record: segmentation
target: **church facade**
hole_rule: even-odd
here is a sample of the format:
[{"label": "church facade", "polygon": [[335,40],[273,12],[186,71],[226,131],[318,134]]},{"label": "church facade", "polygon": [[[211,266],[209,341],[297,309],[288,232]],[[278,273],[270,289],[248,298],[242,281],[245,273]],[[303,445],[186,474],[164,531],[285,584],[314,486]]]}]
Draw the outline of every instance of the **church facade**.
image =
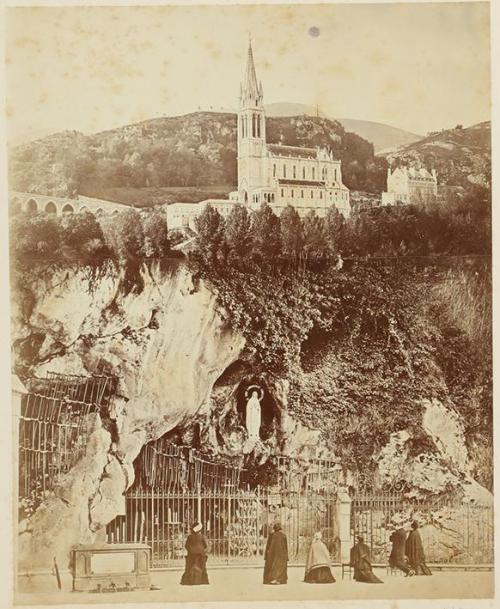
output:
[{"label": "church facade", "polygon": [[262,85],[257,79],[251,43],[249,46],[245,77],[240,87],[240,105],[238,115],[238,190],[230,195],[230,199],[255,208],[266,202],[278,216],[287,205],[293,206],[302,217],[313,210],[318,216],[324,216],[331,206],[335,206],[346,216],[350,214],[349,191],[342,181],[341,163],[328,149],[290,146],[279,144],[267,144],[266,139],[266,125]]}]

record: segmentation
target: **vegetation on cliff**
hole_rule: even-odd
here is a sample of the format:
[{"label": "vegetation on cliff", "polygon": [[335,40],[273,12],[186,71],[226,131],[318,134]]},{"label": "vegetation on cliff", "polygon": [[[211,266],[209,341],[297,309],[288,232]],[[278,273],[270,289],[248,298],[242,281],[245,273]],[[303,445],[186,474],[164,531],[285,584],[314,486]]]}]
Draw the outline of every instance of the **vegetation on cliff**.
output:
[{"label": "vegetation on cliff", "polygon": [[[437,449],[422,431],[422,399],[437,398],[463,415],[468,446],[475,459],[475,475],[491,489],[491,334],[490,269],[487,256],[466,256],[489,251],[487,212],[468,240],[461,238],[465,220],[452,207],[445,219],[447,233],[442,235],[433,209],[395,208],[346,222],[332,209],[324,221],[311,215],[302,221],[291,207],[278,218],[265,205],[250,218],[244,208],[235,208],[226,221],[209,206],[198,220],[198,246],[189,259],[195,273],[216,285],[220,303],[234,328],[244,335],[257,371],[290,380],[289,410],[302,421],[323,430],[326,441],[356,472],[374,466],[373,457],[393,432],[408,428],[413,431],[412,454]],[[477,201],[471,201],[466,218],[471,221]],[[450,252],[465,258],[449,258],[436,255]],[[338,253],[349,256],[339,260]]]}]

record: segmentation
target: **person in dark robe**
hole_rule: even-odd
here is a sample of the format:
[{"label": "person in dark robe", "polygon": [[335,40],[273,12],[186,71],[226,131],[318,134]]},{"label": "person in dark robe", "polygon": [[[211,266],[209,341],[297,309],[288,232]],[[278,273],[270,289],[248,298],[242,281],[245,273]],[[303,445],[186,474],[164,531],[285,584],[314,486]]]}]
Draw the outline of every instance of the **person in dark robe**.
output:
[{"label": "person in dark robe", "polygon": [[370,551],[368,546],[364,542],[364,538],[358,535],[357,541],[350,551],[350,565],[354,571],[353,577],[355,581],[366,583],[383,583],[380,579],[376,577],[372,570]]},{"label": "person in dark robe", "polygon": [[304,582],[309,583],[335,583],[335,579],[331,571],[330,560],[330,555],[326,546],[322,540],[322,536],[321,532],[315,532],[307,557],[305,571]]},{"label": "person in dark robe", "polygon": [[405,550],[410,566],[416,575],[432,575],[432,573],[426,564],[425,556],[422,542],[420,534],[418,530],[418,523],[414,520],[411,525],[412,531],[410,532],[406,541]]},{"label": "person in dark robe", "polygon": [[265,560],[263,579],[264,584],[287,584],[287,568],[288,556],[287,539],[282,530],[281,524],[277,523],[273,526],[273,531],[269,536],[267,542],[264,556]]},{"label": "person in dark robe", "polygon": [[393,569],[399,569],[407,576],[414,574],[406,559],[405,549],[406,537],[407,535],[405,529],[401,527],[393,531],[389,538],[392,543],[391,552],[389,558],[389,566]]},{"label": "person in dark robe", "polygon": [[183,585],[196,585],[209,584],[208,576],[206,568],[207,556],[207,541],[205,537],[201,532],[202,528],[202,524],[198,523],[192,527],[192,532],[187,538],[185,546],[187,553],[185,561],[185,569],[180,582]]}]

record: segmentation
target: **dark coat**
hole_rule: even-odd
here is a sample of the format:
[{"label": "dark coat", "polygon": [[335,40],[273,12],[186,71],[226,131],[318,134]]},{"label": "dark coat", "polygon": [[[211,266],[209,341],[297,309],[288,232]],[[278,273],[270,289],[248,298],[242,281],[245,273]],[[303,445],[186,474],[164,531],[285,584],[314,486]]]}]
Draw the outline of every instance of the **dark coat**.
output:
[{"label": "dark coat", "polygon": [[287,564],[288,558],[287,539],[285,535],[282,531],[274,531],[268,538],[264,556],[265,560],[263,579],[263,584],[268,584],[274,581],[282,584],[287,583]]},{"label": "dark coat", "polygon": [[182,585],[192,585],[209,584],[208,575],[206,570],[207,552],[207,542],[205,537],[199,532],[192,532],[187,538],[185,546],[187,553],[185,564],[185,570],[180,581]]},{"label": "dark coat", "polygon": [[383,583],[380,579],[376,577],[372,570],[370,551],[368,546],[363,543],[357,543],[351,548],[350,555],[350,565],[354,571],[354,580],[366,583]]},{"label": "dark coat", "polygon": [[427,566],[422,541],[418,529],[414,529],[410,533],[406,541],[406,552],[410,565],[417,575],[430,575],[432,574],[430,570]]}]

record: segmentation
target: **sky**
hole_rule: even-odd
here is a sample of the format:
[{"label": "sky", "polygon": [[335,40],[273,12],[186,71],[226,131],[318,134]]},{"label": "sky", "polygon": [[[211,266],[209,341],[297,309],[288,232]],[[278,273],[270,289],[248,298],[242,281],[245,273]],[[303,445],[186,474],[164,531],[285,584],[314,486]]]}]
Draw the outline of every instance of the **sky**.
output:
[{"label": "sky", "polygon": [[466,126],[490,119],[489,3],[480,2],[453,3],[206,6],[7,8],[6,32],[7,124],[9,140],[13,143],[50,132],[68,129],[91,133],[160,116],[173,116],[199,110],[235,110],[247,54],[248,38],[251,33],[257,76],[263,83],[265,103],[286,102],[317,106],[330,118],[351,118],[386,123],[421,135],[460,123]]}]

